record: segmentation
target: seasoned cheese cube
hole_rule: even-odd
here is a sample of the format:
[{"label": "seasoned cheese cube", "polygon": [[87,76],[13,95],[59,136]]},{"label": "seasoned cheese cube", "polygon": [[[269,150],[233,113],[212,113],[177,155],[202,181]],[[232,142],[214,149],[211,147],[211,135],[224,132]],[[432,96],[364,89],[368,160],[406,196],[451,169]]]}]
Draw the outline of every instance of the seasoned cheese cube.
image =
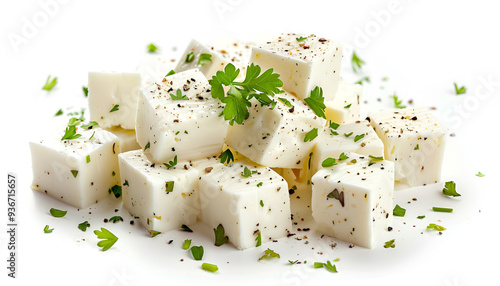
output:
[{"label": "seasoned cheese cube", "polygon": [[[178,160],[194,160],[220,154],[225,139],[228,125],[223,117],[219,116],[224,107],[219,100],[212,98],[209,91],[210,87],[207,80],[199,70],[195,69],[165,77],[163,82],[154,83],[141,90],[138,103],[136,133],[138,142],[150,160],[155,163],[168,162],[178,155]],[[187,99],[175,100],[171,96],[177,99],[178,94]]]},{"label": "seasoned cheese cube", "polygon": [[375,162],[367,156],[347,152],[348,159],[342,161],[337,165],[319,170],[312,178],[312,214],[316,222],[318,231],[350,243],[369,248],[374,248],[383,231],[387,229],[392,220],[394,181],[394,163],[382,159]]},{"label": "seasoned cheese cube", "polygon": [[301,99],[308,97],[311,91],[317,86],[321,87],[326,101],[333,100],[337,91],[339,85],[342,56],[342,43],[330,40],[313,35],[308,36],[295,34],[282,34],[280,37],[257,47],[253,47],[250,62],[260,65],[263,70],[274,68],[274,72],[280,74],[280,79],[284,82],[283,89]]},{"label": "seasoned cheese cube", "polygon": [[168,57],[164,55],[155,54],[147,53],[141,60],[137,68],[137,72],[140,73],[142,81],[142,86],[150,84],[154,82],[161,81],[170,71],[175,69],[177,62],[177,60]]},{"label": "seasoned cheese cube", "polygon": [[220,52],[216,51],[212,48],[198,41],[193,39],[190,43],[186,49],[184,53],[179,60],[177,65],[175,69],[176,72],[180,72],[197,68],[204,74],[206,78],[210,79],[218,70],[223,70],[226,65],[231,62],[231,59],[224,57]]},{"label": "seasoned cheese cube", "polygon": [[302,223],[308,223],[312,220],[311,209],[311,185],[307,178],[308,172],[307,168],[303,169],[275,169],[275,171],[283,177],[287,181],[291,207],[292,221],[298,225]]},{"label": "seasoned cheese cube", "polygon": [[95,121],[103,128],[110,128],[114,126],[119,126],[125,129],[135,129],[135,118],[137,103],[138,92],[141,86],[141,77],[139,73],[115,73],[89,72],[88,79],[88,100],[89,104],[90,120]]},{"label": "seasoned cheese cube", "polygon": [[229,38],[225,38],[213,43],[213,50],[220,53],[226,60],[234,65],[241,70],[239,77],[243,78],[246,72],[246,68],[249,62],[250,56],[252,51],[252,47],[255,46],[253,43],[246,42],[242,42],[234,39]]},{"label": "seasoned cheese cube", "polygon": [[163,232],[181,227],[182,224],[191,225],[196,223],[199,217],[200,210],[199,205],[199,194],[198,189],[199,173],[197,169],[190,167],[189,162],[178,162],[176,166],[168,168],[163,164],[154,164],[149,161],[141,149],[119,154],[119,159],[123,198],[123,207],[128,210],[131,215],[139,217],[141,224],[149,231],[154,231]]},{"label": "seasoned cheese cube", "polygon": [[324,119],[317,116],[301,101],[286,92],[276,96],[276,105],[273,110],[267,106],[263,106],[254,99],[252,101],[252,105],[249,109],[249,118],[244,121],[242,125],[235,124],[228,128],[226,144],[227,144],[251,160],[265,166],[280,168],[300,168],[317,141],[317,138],[311,141],[304,142],[306,134],[317,127],[319,134],[326,123]]},{"label": "seasoned cheese cube", "polygon": [[121,152],[126,152],[134,150],[141,149],[141,148],[137,142],[135,130],[131,129],[125,129],[118,127],[114,127],[106,130],[110,132],[117,136],[120,144],[121,150]]},{"label": "seasoned cheese cube", "polygon": [[109,132],[97,127],[90,130],[77,129],[77,134],[83,135],[76,139],[61,141],[65,128],[61,127],[56,131],[42,140],[30,143],[32,159],[33,179],[32,185],[33,189],[43,192],[76,208],[85,208],[96,203],[108,195],[108,190],[114,186],[120,184],[118,161],[117,157],[121,150],[118,137]]},{"label": "seasoned cheese cube", "polygon": [[[262,243],[283,237],[291,230],[290,211],[290,203],[286,181],[280,176],[269,168],[255,166],[239,162],[228,166],[217,163],[201,172],[200,187],[201,219],[211,228],[216,228],[220,223],[224,227],[225,233],[229,238],[229,242],[239,249],[246,249],[256,246],[256,239],[260,231]],[[244,177],[246,167],[250,173],[249,177]]]},{"label": "seasoned cheese cube", "polygon": [[341,125],[336,129],[326,128],[319,137],[312,156],[310,170],[310,176],[312,176],[322,167],[322,163],[325,159],[330,158],[338,159],[341,153],[354,152],[362,155],[379,157],[384,155],[384,144],[372,127],[368,121],[364,120]]},{"label": "seasoned cheese cube", "polygon": [[395,178],[396,180],[409,186],[417,186],[439,182],[441,178],[441,170],[446,140],[447,128],[436,119],[427,108],[407,108],[405,109],[397,109],[377,112],[369,114],[369,118],[373,127],[383,142],[385,147],[385,159],[395,162]]},{"label": "seasoned cheese cube", "polygon": [[326,119],[340,124],[350,123],[359,120],[360,114],[360,101],[362,94],[362,86],[359,84],[350,84],[345,82],[341,82],[337,92],[333,100],[329,101],[325,101],[326,108],[325,109],[325,113]]}]

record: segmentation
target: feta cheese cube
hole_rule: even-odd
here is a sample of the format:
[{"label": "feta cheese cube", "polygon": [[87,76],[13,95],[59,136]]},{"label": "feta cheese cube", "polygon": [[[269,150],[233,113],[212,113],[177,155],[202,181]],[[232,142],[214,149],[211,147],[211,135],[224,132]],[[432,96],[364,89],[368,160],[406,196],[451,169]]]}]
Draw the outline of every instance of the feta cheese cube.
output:
[{"label": "feta cheese cube", "polygon": [[[137,141],[151,161],[156,163],[167,162],[178,156],[178,160],[194,160],[220,154],[225,139],[228,125],[224,118],[219,116],[224,107],[219,100],[212,98],[209,91],[210,87],[207,80],[199,70],[195,69],[176,74],[166,77],[163,81],[149,85],[141,90],[137,110],[137,120],[136,129]],[[171,96],[176,97],[178,93],[187,99],[175,100]]]},{"label": "feta cheese cube", "polygon": [[[270,168],[251,165],[239,162],[227,167],[219,162],[202,172],[199,183],[200,189],[201,217],[202,221],[212,228],[216,228],[220,223],[224,227],[225,233],[229,238],[229,242],[239,249],[246,249],[256,246],[256,239],[260,231],[262,244],[263,243],[286,236],[291,229],[290,212],[290,203],[286,181]],[[243,176],[246,167],[251,174],[247,177]]]},{"label": "feta cheese cube", "polygon": [[155,54],[147,53],[141,60],[137,68],[137,72],[140,73],[142,81],[142,86],[145,86],[155,82],[160,81],[172,70],[174,70],[177,64],[177,60],[168,57],[164,55]]},{"label": "feta cheese cube", "polygon": [[64,134],[64,127],[62,127],[45,139],[30,143],[31,154],[32,158],[33,180],[32,184],[33,189],[43,192],[76,208],[85,208],[108,196],[108,190],[114,186],[120,184],[119,168],[117,157],[121,150],[118,138],[113,134],[98,127],[90,130],[77,129],[77,133],[82,135],[80,138],[60,141]]},{"label": "feta cheese cube", "polygon": [[119,126],[125,129],[135,129],[135,120],[138,92],[141,86],[141,77],[139,73],[115,73],[89,72],[88,79],[88,97],[90,120],[95,121],[103,128],[110,128],[114,126]]},{"label": "feta cheese cube", "polygon": [[343,153],[352,152],[367,156],[371,155],[377,157],[384,155],[384,144],[367,120],[366,120],[340,125],[337,129],[327,128],[322,132],[318,139],[311,158],[310,175],[311,177],[322,167],[322,163],[325,159],[330,158],[338,159],[342,152]]},{"label": "feta cheese cube", "polygon": [[141,148],[137,142],[135,130],[131,129],[125,129],[118,127],[113,127],[109,129],[106,130],[112,133],[116,136],[117,136],[120,144],[121,150],[121,152],[126,152],[134,150],[141,149]]},{"label": "feta cheese cube", "polygon": [[306,167],[302,169],[275,169],[275,171],[283,177],[287,181],[288,185],[288,189],[290,200],[291,211],[292,217],[292,222],[299,224],[300,223],[309,223],[312,221],[311,206],[311,185],[308,179],[308,171]]},{"label": "feta cheese cube", "polygon": [[397,109],[377,112],[369,114],[369,118],[373,127],[383,142],[385,147],[385,159],[395,162],[395,178],[396,180],[409,186],[418,186],[428,184],[435,183],[441,180],[441,170],[446,140],[447,128],[435,118],[427,108],[408,108],[404,109]]},{"label": "feta cheese cube", "polygon": [[340,124],[350,123],[359,120],[360,114],[360,101],[362,94],[363,90],[361,84],[350,84],[345,82],[341,82],[337,92],[333,100],[329,101],[325,101],[326,108],[325,109],[325,113],[326,119]]},{"label": "feta cheese cube", "polygon": [[307,36],[295,34],[282,34],[280,37],[257,47],[253,47],[250,62],[257,64],[264,70],[274,67],[274,72],[280,74],[280,79],[284,82],[283,89],[301,99],[308,97],[311,91],[317,86],[321,87],[324,93],[325,101],[333,101],[339,85],[342,56],[342,43],[337,41],[328,40],[314,35]]},{"label": "feta cheese cube", "polygon": [[317,224],[317,230],[323,233],[353,244],[368,248],[374,248],[383,231],[387,229],[392,220],[394,181],[394,165],[391,161],[381,160],[374,162],[368,156],[351,153],[347,153],[348,159],[340,161],[337,165],[319,170],[312,178],[312,214]]},{"label": "feta cheese cube", "polygon": [[221,53],[206,45],[194,39],[190,43],[186,49],[184,53],[179,60],[177,65],[175,69],[176,72],[180,72],[197,68],[204,74],[206,78],[210,79],[218,70],[223,70],[226,65],[231,62],[231,59],[224,57]]},{"label": "feta cheese cube", "polygon": [[252,105],[249,109],[249,118],[244,121],[242,125],[235,124],[228,128],[226,143],[251,160],[265,166],[280,168],[300,168],[317,141],[317,138],[311,141],[305,142],[305,135],[315,128],[318,129],[318,135],[326,123],[324,119],[317,116],[301,101],[286,92],[276,95],[275,99],[277,103],[274,110],[267,106],[263,106],[254,99],[251,101]]},{"label": "feta cheese cube", "polygon": [[163,164],[154,164],[149,161],[141,149],[119,154],[119,159],[124,208],[128,210],[131,215],[138,216],[141,223],[148,231],[154,231],[163,232],[181,227],[182,224],[191,225],[196,223],[200,215],[198,185],[199,177],[199,173],[197,169],[190,167],[189,162],[178,162],[176,166],[168,168]]}]

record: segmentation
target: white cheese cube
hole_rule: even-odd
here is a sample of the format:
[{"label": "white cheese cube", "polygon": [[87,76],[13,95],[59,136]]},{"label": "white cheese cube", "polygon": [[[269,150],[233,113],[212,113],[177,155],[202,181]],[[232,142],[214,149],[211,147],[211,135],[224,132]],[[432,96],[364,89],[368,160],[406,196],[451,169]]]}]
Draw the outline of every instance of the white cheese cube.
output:
[{"label": "white cheese cube", "polygon": [[114,126],[119,126],[125,129],[135,129],[135,118],[138,93],[141,86],[141,77],[139,73],[115,73],[89,72],[88,79],[88,100],[89,104],[90,120],[95,121],[103,128],[110,128]]},{"label": "white cheese cube", "polygon": [[141,149],[137,141],[136,136],[135,130],[131,129],[125,129],[118,127],[114,127],[106,130],[110,132],[117,136],[120,144],[121,150],[121,152],[126,152],[134,150]]},{"label": "white cheese cube", "polygon": [[290,200],[292,218],[292,222],[297,225],[302,222],[306,223],[310,223],[310,220],[312,220],[311,211],[311,185],[309,180],[308,182],[308,172],[307,168],[303,169],[275,169],[275,171],[283,177],[287,181]]},{"label": "white cheese cube", "polygon": [[317,142],[317,138],[311,141],[305,142],[305,135],[315,128],[321,133],[322,127],[327,123],[324,119],[317,116],[301,101],[286,92],[276,95],[275,99],[277,103],[274,110],[267,106],[263,106],[254,99],[251,101],[252,105],[249,109],[249,118],[244,121],[242,125],[235,124],[228,128],[226,144],[227,144],[251,160],[265,166],[280,168],[300,168]]},{"label": "white cheese cube", "polygon": [[120,184],[119,168],[117,157],[121,150],[118,138],[111,133],[100,128],[93,128],[89,130],[77,129],[77,134],[82,134],[80,138],[60,141],[64,134],[65,127],[60,127],[54,134],[48,135],[46,139],[30,143],[33,173],[33,189],[43,192],[76,208],[85,208],[96,203],[108,195],[108,190],[114,186]]},{"label": "white cheese cube", "polygon": [[[154,83],[141,90],[137,109],[137,120],[136,129],[137,141],[151,161],[156,163],[167,162],[178,156],[178,160],[194,160],[220,154],[224,142],[228,124],[220,114],[223,109],[222,103],[218,100],[212,98],[209,91],[210,87],[207,80],[199,70],[195,69],[165,77],[163,82]],[[170,96],[177,96],[177,92],[189,100],[173,100]]]},{"label": "white cheese cube", "polygon": [[154,231],[163,232],[181,227],[182,224],[191,225],[196,223],[200,215],[198,185],[199,177],[199,173],[197,169],[190,167],[189,162],[178,162],[176,166],[168,168],[163,164],[154,164],[149,161],[142,150],[129,151],[119,155],[120,170],[123,192],[123,207],[128,210],[131,215],[139,217],[141,224],[149,231]]},{"label": "white cheese cube", "polygon": [[[218,163],[201,172],[200,187],[201,219],[211,228],[216,228],[220,223],[224,227],[225,233],[229,238],[229,242],[239,249],[247,249],[256,246],[256,239],[260,231],[262,244],[263,243],[286,236],[291,229],[290,212],[290,203],[286,181],[280,176],[269,168],[255,166],[239,162],[228,166]],[[247,178],[242,175],[245,171],[245,167],[249,170],[251,175]]]},{"label": "white cheese cube", "polygon": [[248,65],[253,46],[256,46],[252,43],[243,42],[233,39],[222,39],[213,43],[213,50],[220,53],[226,60],[234,65],[241,70],[239,77],[243,78],[246,72],[246,68]]},{"label": "white cheese cube", "polygon": [[363,90],[361,84],[352,84],[341,82],[337,92],[333,100],[329,101],[325,101],[326,108],[325,109],[325,113],[326,119],[340,124],[350,123],[359,120],[360,114],[360,102]]},{"label": "white cheese cube", "polygon": [[396,180],[409,186],[418,186],[427,184],[436,183],[441,180],[441,169],[448,129],[436,119],[427,108],[407,108],[405,109],[397,109],[377,112],[369,114],[369,118],[373,127],[383,142],[385,147],[385,159],[395,162],[395,178]]},{"label": "white cheese cube", "polygon": [[[264,70],[274,67],[274,72],[280,74],[280,79],[284,82],[283,89],[301,99],[308,97],[311,91],[317,86],[321,87],[326,101],[333,100],[337,91],[339,85],[342,55],[342,43],[330,40],[313,35],[308,36],[295,34],[282,34],[280,37],[257,47],[253,47],[250,62],[257,64]],[[302,40],[302,37],[308,37]]]},{"label": "white cheese cube", "polygon": [[310,169],[310,176],[312,176],[322,167],[322,163],[325,159],[330,158],[338,159],[341,153],[354,152],[362,155],[379,157],[384,155],[384,144],[367,120],[366,120],[340,125],[337,129],[325,128],[324,132],[322,132],[313,151]]},{"label": "white cheese cube", "polygon": [[379,238],[392,221],[394,182],[394,165],[391,161],[381,160],[374,162],[367,156],[347,152],[348,159],[342,161],[334,166],[320,169],[312,178],[312,214],[316,222],[318,231],[350,243],[369,248],[374,248]]},{"label": "white cheese cube", "polygon": [[[231,62],[231,59],[225,57],[219,52],[208,46],[193,39],[190,43],[186,49],[184,53],[178,61],[175,71],[180,72],[197,68],[204,74],[206,78],[211,79],[214,74],[218,71],[223,70],[226,65]],[[212,57],[204,63],[204,58],[208,55]]]},{"label": "white cheese cube", "polygon": [[141,76],[142,82],[142,86],[150,84],[154,82],[161,81],[170,71],[175,69],[177,63],[176,59],[169,58],[165,55],[153,54],[149,53],[144,55],[139,64],[137,68],[137,72],[139,72]]}]

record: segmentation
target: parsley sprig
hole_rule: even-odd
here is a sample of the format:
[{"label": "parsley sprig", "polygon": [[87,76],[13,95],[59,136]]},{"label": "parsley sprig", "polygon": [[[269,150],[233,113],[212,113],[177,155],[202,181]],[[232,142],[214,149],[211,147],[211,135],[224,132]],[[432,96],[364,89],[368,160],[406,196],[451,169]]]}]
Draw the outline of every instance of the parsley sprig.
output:
[{"label": "parsley sprig", "polygon": [[102,247],[102,251],[106,251],[114,245],[118,239],[115,235],[108,230],[104,228],[101,228],[101,231],[97,230],[94,231],[94,234],[97,235],[97,238],[102,240],[97,243],[97,247]]},{"label": "parsley sprig", "polygon": [[[235,121],[238,124],[242,124],[244,120],[249,117],[249,113],[248,109],[251,105],[250,100],[255,97],[262,105],[271,105],[274,101],[268,97],[282,92],[278,89],[283,86],[283,82],[279,78],[279,74],[272,72],[275,71],[271,68],[265,71],[261,75],[261,67],[252,63],[247,68],[247,72],[244,81],[240,82],[235,81],[240,72],[233,64],[230,63],[225,66],[224,71],[218,71],[209,82],[211,86],[211,93],[212,97],[221,100],[225,105],[224,109],[220,115],[223,115],[225,120],[229,120],[229,124],[233,125]],[[224,86],[229,87],[229,90],[225,94]]]}]

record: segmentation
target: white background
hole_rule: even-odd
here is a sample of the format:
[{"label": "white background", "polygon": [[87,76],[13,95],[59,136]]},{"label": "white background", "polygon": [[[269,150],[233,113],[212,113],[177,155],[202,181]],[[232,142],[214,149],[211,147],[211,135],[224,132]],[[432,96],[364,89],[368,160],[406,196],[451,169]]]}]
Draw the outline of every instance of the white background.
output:
[{"label": "white background", "polygon": [[[498,171],[498,114],[500,82],[500,58],[498,6],[491,1],[233,1],[228,0],[186,1],[40,1],[3,1],[0,5],[0,55],[2,146],[1,175],[12,172],[18,175],[18,251],[17,280],[6,278],[7,241],[6,228],[0,227],[0,277],[10,285],[60,285],[143,285],[147,283],[165,285],[195,282],[209,284],[317,285],[320,281],[338,285],[363,285],[367,282],[378,285],[473,285],[497,283],[498,251]],[[417,105],[437,107],[436,114],[457,136],[449,138],[443,171],[443,181],[454,180],[462,197],[450,199],[440,195],[442,184],[422,189],[407,190],[396,193],[396,202],[407,208],[406,218],[395,218],[394,232],[385,234],[382,242],[396,237],[396,248],[367,250],[357,247],[351,249],[341,243],[333,250],[313,237],[309,246],[292,239],[283,239],[277,244],[265,244],[282,255],[279,261],[257,262],[264,248],[241,252],[229,245],[218,248],[212,247],[212,231],[201,225],[195,226],[195,235],[174,231],[150,239],[139,225],[130,226],[127,213],[121,209],[117,212],[125,218],[124,224],[103,224],[102,218],[113,216],[117,201],[110,200],[91,209],[78,211],[30,189],[31,165],[28,142],[47,131],[55,121],[53,115],[60,108],[87,106],[80,87],[85,84],[88,71],[108,70],[125,71],[133,70],[150,42],[156,43],[163,54],[175,57],[192,37],[207,41],[226,34],[249,41],[275,32],[313,33],[347,43],[342,75],[353,82],[368,75],[372,83],[365,88],[365,110],[391,107],[390,95],[395,92],[406,102],[411,99]],[[205,245],[205,261],[217,264],[220,270],[215,274],[202,271],[198,262],[180,248],[185,238],[193,238],[194,245]],[[103,226],[118,234],[120,240],[108,252],[101,252],[96,245],[97,240],[91,231]],[[362,74],[353,74],[349,60],[353,48],[367,62]],[[312,262],[337,259],[338,274],[312,268]],[[58,76],[59,83],[51,93],[40,90],[48,75]],[[438,222],[448,228],[442,235],[424,230],[427,223]],[[47,213],[51,207],[70,210],[65,218],[55,219]],[[453,207],[453,214],[438,214],[428,210],[435,205]],[[6,192],[0,200],[0,221],[6,227]],[[85,234],[77,229],[77,224],[90,218],[92,227]],[[454,95],[453,82],[467,86],[467,94]],[[310,264],[289,266],[287,260],[308,260]],[[46,223],[55,229],[50,235],[42,232]],[[414,218],[422,213],[427,217],[422,221]],[[482,178],[474,176],[479,171],[487,175]],[[415,196],[419,201],[407,204]]]}]

